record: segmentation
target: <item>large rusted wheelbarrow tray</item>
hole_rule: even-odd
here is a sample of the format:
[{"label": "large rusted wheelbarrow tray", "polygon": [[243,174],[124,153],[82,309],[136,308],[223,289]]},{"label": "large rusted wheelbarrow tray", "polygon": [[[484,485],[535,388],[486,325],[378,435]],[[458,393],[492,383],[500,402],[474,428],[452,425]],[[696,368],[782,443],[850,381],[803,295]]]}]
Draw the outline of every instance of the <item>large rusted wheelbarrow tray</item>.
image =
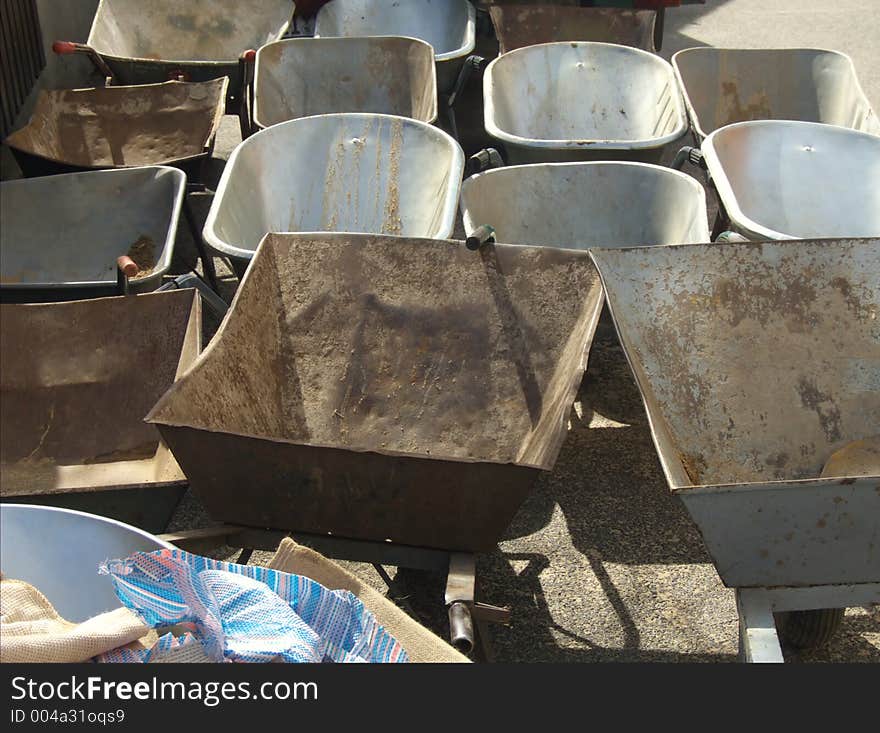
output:
[{"label": "large rusted wheelbarrow tray", "polygon": [[334,0],[321,7],[317,14],[315,25],[315,37],[401,36],[421,39],[433,46],[437,68],[437,85],[441,93],[451,92],[462,65],[475,46],[475,9],[467,0],[354,0]]},{"label": "large rusted wheelbarrow tray", "polygon": [[519,4],[494,4],[488,9],[499,45],[499,50],[502,54],[525,46],[564,41],[591,41],[626,45],[654,52],[655,11],[612,8],[581,7],[550,4],[523,5]]},{"label": "large rusted wheelbarrow tray", "polygon": [[880,601],[880,470],[864,475],[835,472],[820,478],[827,460],[840,448],[880,433],[880,239],[844,239],[592,250],[620,338],[642,394],[657,450],[671,490],[683,501],[700,531],[724,585],[738,589],[746,656],[780,658],[770,611],[835,608]]},{"label": "large rusted wheelbarrow tray", "polygon": [[161,166],[144,167],[74,173],[4,182],[0,185],[0,202],[3,212],[3,224],[0,228],[0,290],[4,301],[69,300],[117,293],[117,257],[129,255],[141,270],[130,282],[132,293],[157,289],[171,265],[179,217],[185,193],[186,177],[179,169]]},{"label": "large rusted wheelbarrow tray", "polygon": [[773,120],[738,123],[721,128],[707,137],[702,146],[702,154],[721,203],[721,213],[730,227],[750,239],[787,239],[821,237],[880,237],[880,137],[849,129],[818,123]]},{"label": "large rusted wheelbarrow tray", "polygon": [[687,130],[686,116],[672,68],[665,60],[645,51],[620,45],[589,42],[562,42],[529,46],[501,55],[489,64],[484,75],[484,122],[487,133],[504,145],[509,163],[564,162],[604,159],[620,159],[659,163],[665,146],[681,137]]},{"label": "large rusted wheelbarrow tray", "polygon": [[428,43],[414,38],[387,37],[335,38],[291,39],[268,44],[257,51],[255,76],[254,121],[262,128],[297,118],[323,114],[360,112],[398,115],[430,123],[437,118],[437,88],[433,49]]},{"label": "large rusted wheelbarrow tray", "polygon": [[739,122],[766,119],[792,120],[836,125],[874,134],[880,134],[880,123],[860,85],[851,57],[836,51],[813,49],[739,49],[698,47],[680,51],[671,58],[684,95],[692,127],[700,140],[720,127]]},{"label": "large rusted wheelbarrow tray", "polygon": [[237,294],[230,313],[201,359],[158,403],[146,419],[157,426],[213,519],[235,524],[447,550],[485,551],[496,545],[539,473],[552,467],[566,433],[566,423],[601,307],[602,291],[586,252],[498,245],[473,253],[460,242],[349,234],[269,235],[263,242]]},{"label": "large rusted wheelbarrow tray", "polygon": [[173,0],[100,0],[86,45],[77,49],[97,54],[112,74],[116,84],[142,84],[163,82],[182,74],[188,81],[204,81],[227,76],[230,80],[227,100],[229,112],[237,111],[244,80],[240,58],[245,51],[257,49],[266,43],[279,39],[287,29],[293,10],[291,0],[254,0],[244,3],[233,0],[188,0],[184,3]]},{"label": "large rusted wheelbarrow tray", "polygon": [[29,123],[8,137],[6,141],[25,175],[32,176],[97,169],[154,165],[174,165],[193,175],[212,150],[216,133],[223,115],[228,79],[223,78],[197,83],[170,81],[165,83],[134,86],[40,91]]},{"label": "large rusted wheelbarrow tray", "polygon": [[199,354],[201,334],[199,301],[193,289],[131,296],[45,304],[5,304],[0,307],[0,412],[2,463],[0,467],[0,493],[4,501],[53,505],[100,514],[153,531],[163,531],[186,487],[185,477],[154,427],[143,422],[146,413]]},{"label": "large rusted wheelbarrow tray", "polygon": [[436,238],[449,237],[454,227],[465,155],[455,140],[436,127],[407,118],[372,114],[329,114],[296,119],[261,130],[237,147],[231,156],[219,184],[204,229],[204,240],[220,255],[229,257],[239,272],[243,272],[264,235],[270,232],[303,232],[340,231]]},{"label": "large rusted wheelbarrow tray", "polygon": [[666,168],[647,164],[617,161],[613,162],[549,163],[499,168],[472,176],[463,182],[461,202],[465,230],[469,235],[483,226],[491,226],[497,241],[512,244],[550,246],[584,250],[596,246],[634,246],[648,242],[659,245],[710,242],[704,188],[694,178]]}]

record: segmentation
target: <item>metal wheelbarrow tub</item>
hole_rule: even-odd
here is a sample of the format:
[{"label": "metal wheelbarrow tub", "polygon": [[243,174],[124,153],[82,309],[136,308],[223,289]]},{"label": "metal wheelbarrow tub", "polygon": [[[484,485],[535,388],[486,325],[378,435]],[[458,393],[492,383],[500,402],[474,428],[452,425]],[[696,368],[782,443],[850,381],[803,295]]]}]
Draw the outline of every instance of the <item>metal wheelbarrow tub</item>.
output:
[{"label": "metal wheelbarrow tub", "polygon": [[149,409],[199,354],[201,337],[199,301],[192,289],[131,296],[45,304],[5,304],[0,307],[0,388],[0,426],[0,492],[4,501],[55,505],[99,513],[154,531],[163,531],[186,487],[184,476],[154,427],[142,422]]},{"label": "metal wheelbarrow tub", "polygon": [[564,439],[570,408],[585,368],[586,357],[602,304],[602,289],[587,254],[560,249],[493,246],[472,253],[460,242],[335,233],[303,235],[271,234],[264,239],[239,289],[229,315],[199,361],[158,403],[146,419],[156,425],[214,520],[259,527],[451,550],[484,551],[496,545],[541,470],[551,469]]},{"label": "metal wheelbarrow tub", "polygon": [[776,119],[815,122],[835,125],[880,135],[880,124],[860,84],[851,57],[839,52],[817,49],[734,49],[699,47],[680,51],[672,57],[672,63],[683,92],[690,120],[699,140],[724,125],[751,120]]},{"label": "metal wheelbarrow tub", "polygon": [[86,44],[102,56],[120,84],[145,84],[165,81],[181,71],[188,81],[204,81],[226,76],[230,79],[228,100],[235,109],[243,83],[239,59],[242,53],[279,39],[287,29],[293,11],[290,0],[254,0],[247,3],[211,0],[190,0],[182,4],[176,0],[100,0]]},{"label": "metal wheelbarrow tub", "polygon": [[466,0],[349,0],[333,0],[318,11],[315,23],[315,37],[328,37],[400,36],[417,38],[427,42],[433,47],[437,66],[437,86],[442,94],[452,90],[462,64],[475,47],[475,11],[473,5]]},{"label": "metal wheelbarrow tub", "polygon": [[824,124],[789,121],[755,121],[734,124],[717,130],[704,140],[702,151],[720,200],[730,220],[731,227],[751,239],[788,239],[822,237],[871,237],[880,235],[880,137]]},{"label": "metal wheelbarrow tub", "polygon": [[634,10],[619,8],[578,7],[550,4],[527,5],[505,4],[493,4],[489,10],[501,54],[527,46],[562,41],[588,41],[620,44],[654,52],[654,35],[656,12],[652,10]]},{"label": "metal wheelbarrow tub", "polygon": [[171,165],[192,171],[211,153],[216,133],[223,115],[228,79],[223,78],[199,83],[171,81],[163,83],[137,86],[40,91],[29,123],[8,137],[6,141],[25,175],[41,175],[95,169],[155,165]]},{"label": "metal wheelbarrow tub", "polygon": [[78,623],[121,606],[109,575],[98,575],[98,565],[109,559],[124,558],[136,552],[150,552],[174,547],[154,536],[134,527],[100,516],[53,507],[4,504],[0,506],[0,555],[3,559],[4,577],[29,583],[42,593],[65,620]]},{"label": "metal wheelbarrow tub", "polygon": [[461,207],[466,232],[472,232],[482,225],[490,225],[495,231],[495,240],[509,244],[553,246],[584,250],[596,246],[636,246],[642,244],[684,244],[710,241],[704,188],[693,178],[670,169],[647,164],[627,162],[586,162],[582,163],[546,163],[499,168],[469,177],[462,186]]},{"label": "metal wheelbarrow tub", "polygon": [[262,128],[293,119],[315,115],[351,112],[393,114],[431,123],[437,118],[437,88],[433,49],[426,42],[411,38],[380,37],[376,38],[321,38],[285,40],[265,45],[256,55],[254,120]]},{"label": "metal wheelbarrow tub", "polygon": [[117,294],[117,258],[128,253],[142,270],[130,282],[132,292],[144,292],[158,287],[172,260],[178,221],[185,193],[186,175],[178,169],[160,166],[75,173],[3,182],[0,186],[0,203],[3,213],[3,224],[0,230],[0,283],[5,301],[60,300]]},{"label": "metal wheelbarrow tub", "polygon": [[818,478],[828,457],[848,443],[877,434],[880,420],[880,239],[842,239],[592,250],[619,335],[643,398],[654,440],[669,486],[691,513],[724,584],[733,587],[797,587],[880,582],[880,476]]},{"label": "metal wheelbarrow tub", "polygon": [[275,125],[253,135],[236,148],[224,170],[203,230],[206,243],[217,252],[246,265],[266,233],[338,231],[436,238],[449,237],[454,227],[465,156],[457,142],[444,132],[428,124],[397,116],[365,114],[336,114],[307,117]]},{"label": "metal wheelbarrow tub", "polygon": [[603,159],[619,159],[659,162],[665,145],[683,136],[687,127],[684,109],[671,65],[652,53],[621,45],[587,42],[564,42],[529,46],[501,55],[490,63],[484,75],[484,120],[487,133],[505,145],[508,163],[557,162]]}]

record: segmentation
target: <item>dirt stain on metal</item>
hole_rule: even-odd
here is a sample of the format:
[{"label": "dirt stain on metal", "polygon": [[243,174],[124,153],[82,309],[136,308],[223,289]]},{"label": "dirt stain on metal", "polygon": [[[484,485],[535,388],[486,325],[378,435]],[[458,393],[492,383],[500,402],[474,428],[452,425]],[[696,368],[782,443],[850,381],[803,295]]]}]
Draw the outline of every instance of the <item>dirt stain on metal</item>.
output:
[{"label": "dirt stain on metal", "polygon": [[815,411],[818,417],[823,431],[829,441],[834,442],[841,439],[841,414],[831,395],[821,392],[815,382],[803,376],[796,384],[796,389],[805,408]]}]

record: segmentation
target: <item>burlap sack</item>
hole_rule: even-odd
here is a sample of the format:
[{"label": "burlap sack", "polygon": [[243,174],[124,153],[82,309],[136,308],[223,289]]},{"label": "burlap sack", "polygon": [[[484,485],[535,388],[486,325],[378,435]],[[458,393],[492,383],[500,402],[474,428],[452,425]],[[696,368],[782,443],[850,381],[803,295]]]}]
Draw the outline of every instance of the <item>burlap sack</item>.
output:
[{"label": "burlap sack", "polygon": [[69,663],[84,662],[101,653],[135,642],[152,631],[129,609],[121,608],[102,614],[77,624],[67,621],[60,616],[49,601],[34,587],[22,581],[3,578],[0,582],[0,662]]},{"label": "burlap sack", "polygon": [[285,572],[303,575],[316,581],[328,588],[348,590],[358,597],[377,619],[403,646],[412,662],[466,663],[470,660],[412,618],[388,599],[337,564],[310,549],[297,544],[287,537],[280,544],[268,567]]}]

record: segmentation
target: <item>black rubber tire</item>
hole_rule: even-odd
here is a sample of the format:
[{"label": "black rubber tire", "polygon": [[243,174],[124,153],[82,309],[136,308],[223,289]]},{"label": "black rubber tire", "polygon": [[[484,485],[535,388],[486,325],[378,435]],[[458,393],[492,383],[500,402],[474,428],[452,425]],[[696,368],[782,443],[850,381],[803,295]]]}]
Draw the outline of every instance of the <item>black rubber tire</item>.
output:
[{"label": "black rubber tire", "polygon": [[841,624],[845,613],[845,609],[819,609],[815,610],[795,611],[781,613],[776,615],[777,628],[781,636],[788,645],[798,649],[810,649],[822,646],[829,642]]}]

